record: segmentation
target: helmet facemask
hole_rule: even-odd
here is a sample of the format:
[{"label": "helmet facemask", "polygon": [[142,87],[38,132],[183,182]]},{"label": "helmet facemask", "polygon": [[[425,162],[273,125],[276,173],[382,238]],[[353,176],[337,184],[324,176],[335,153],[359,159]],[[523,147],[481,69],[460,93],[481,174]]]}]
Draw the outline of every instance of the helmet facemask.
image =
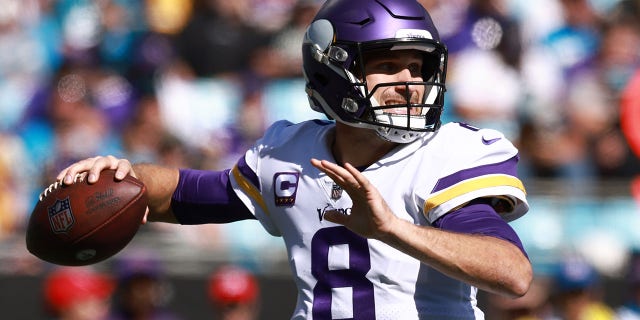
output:
[{"label": "helmet facemask", "polygon": [[[440,125],[440,116],[443,108],[444,80],[446,61],[446,55],[435,53],[433,44],[427,43],[421,43],[409,40],[405,43],[394,39],[392,47],[382,42],[369,47],[359,46],[359,53],[353,67],[352,85],[362,94],[358,98],[348,97],[343,100],[343,109],[350,111],[360,126],[375,129],[379,136],[386,140],[397,143],[409,143],[429,132],[434,132],[438,130]],[[385,54],[391,50],[417,50],[421,52],[422,58],[422,68],[420,72],[423,81],[410,81],[377,83],[372,89],[368,87],[365,72],[366,59],[372,53]],[[391,101],[394,103],[382,105],[375,97],[380,90],[382,97],[382,102]]]}]

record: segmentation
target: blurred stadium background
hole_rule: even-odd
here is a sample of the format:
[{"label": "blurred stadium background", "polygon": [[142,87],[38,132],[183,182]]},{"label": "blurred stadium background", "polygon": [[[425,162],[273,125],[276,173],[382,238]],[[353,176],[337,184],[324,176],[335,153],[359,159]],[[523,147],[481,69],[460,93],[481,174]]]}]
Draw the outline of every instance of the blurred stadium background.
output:
[{"label": "blurred stadium background", "polygon": [[[0,308],[5,319],[43,319],[41,281],[54,268],[29,256],[24,246],[24,227],[37,196],[69,162],[99,154],[184,167],[219,169],[232,165],[272,121],[285,118],[294,121],[323,117],[308,108],[301,73],[299,51],[304,29],[322,0],[0,0],[0,247]],[[536,277],[553,279],[559,264],[576,256],[596,270],[603,292],[602,299],[614,309],[625,301],[624,293],[634,275],[636,252],[640,250],[639,212],[640,184],[635,180],[640,170],[633,129],[640,127],[628,113],[640,107],[640,0],[420,0],[431,12],[450,51],[446,121],[460,121],[501,130],[521,149],[521,175],[529,194],[531,212],[512,224],[520,234],[534,266]],[[254,220],[230,225],[184,226],[148,224],[119,256],[95,267],[111,273],[118,258],[149,254],[160,263],[172,289],[167,304],[187,319],[214,318],[206,297],[206,277],[219,265],[235,262],[258,275],[264,295],[261,319],[287,319],[296,301],[282,240],[268,236]],[[483,294],[481,302],[493,310],[491,297]]]}]

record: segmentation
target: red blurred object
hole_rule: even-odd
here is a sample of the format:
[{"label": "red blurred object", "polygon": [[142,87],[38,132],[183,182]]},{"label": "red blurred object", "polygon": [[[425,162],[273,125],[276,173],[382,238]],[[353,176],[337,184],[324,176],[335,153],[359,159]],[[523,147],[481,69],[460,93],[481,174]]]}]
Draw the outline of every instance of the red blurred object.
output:
[{"label": "red blurred object", "polygon": [[57,313],[64,311],[75,303],[91,299],[106,299],[112,294],[115,288],[115,283],[110,277],[87,269],[79,268],[61,268],[48,275],[44,283],[44,297],[48,307],[53,311]]},{"label": "red blurred object", "polygon": [[[640,157],[640,75],[640,71],[637,71],[632,77],[623,91],[621,95],[620,106],[620,120],[622,131],[631,149],[637,157]],[[640,176],[636,176],[631,182],[631,193],[635,200],[640,204]]]},{"label": "red blurred object", "polygon": [[630,147],[636,156],[640,157],[640,78],[640,70],[632,77],[622,93],[620,103],[620,115],[621,127]]},{"label": "red blurred object", "polygon": [[250,303],[255,302],[258,296],[258,283],[254,275],[247,271],[239,267],[233,266],[223,266],[211,275],[208,285],[208,291],[210,299],[215,303],[219,305],[223,305],[243,303]]}]

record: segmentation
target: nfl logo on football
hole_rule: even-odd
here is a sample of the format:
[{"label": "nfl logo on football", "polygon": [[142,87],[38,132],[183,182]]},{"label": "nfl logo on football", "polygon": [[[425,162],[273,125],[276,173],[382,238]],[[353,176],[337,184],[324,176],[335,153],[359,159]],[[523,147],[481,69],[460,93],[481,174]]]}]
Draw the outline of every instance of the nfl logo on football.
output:
[{"label": "nfl logo on football", "polygon": [[48,214],[51,228],[54,233],[65,233],[69,231],[72,227],[75,222],[75,219],[70,207],[70,203],[69,198],[62,200],[57,200],[52,206],[48,207]]}]

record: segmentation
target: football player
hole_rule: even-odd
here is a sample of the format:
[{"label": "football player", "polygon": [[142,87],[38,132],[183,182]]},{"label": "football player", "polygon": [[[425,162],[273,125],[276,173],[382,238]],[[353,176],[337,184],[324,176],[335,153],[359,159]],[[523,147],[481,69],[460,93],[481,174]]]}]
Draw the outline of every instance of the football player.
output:
[{"label": "football player", "polygon": [[117,169],[119,178],[131,173],[147,184],[150,212],[145,220],[188,224],[221,223],[256,218],[270,234],[283,237],[299,295],[292,319],[484,319],[475,299],[478,289],[513,297],[525,295],[532,280],[532,268],[518,236],[508,223],[529,211],[524,186],[516,174],[518,150],[499,132],[458,123],[441,124],[448,54],[428,13],[416,0],[329,0],[322,6],[307,30],[302,47],[303,67],[310,106],[334,121],[275,122],[231,169],[219,172],[169,168],[148,164],[131,165],[129,161],[108,156],[83,160],[60,172],[58,178],[70,184],[75,173],[89,171],[89,182],[96,181],[102,168]]}]

